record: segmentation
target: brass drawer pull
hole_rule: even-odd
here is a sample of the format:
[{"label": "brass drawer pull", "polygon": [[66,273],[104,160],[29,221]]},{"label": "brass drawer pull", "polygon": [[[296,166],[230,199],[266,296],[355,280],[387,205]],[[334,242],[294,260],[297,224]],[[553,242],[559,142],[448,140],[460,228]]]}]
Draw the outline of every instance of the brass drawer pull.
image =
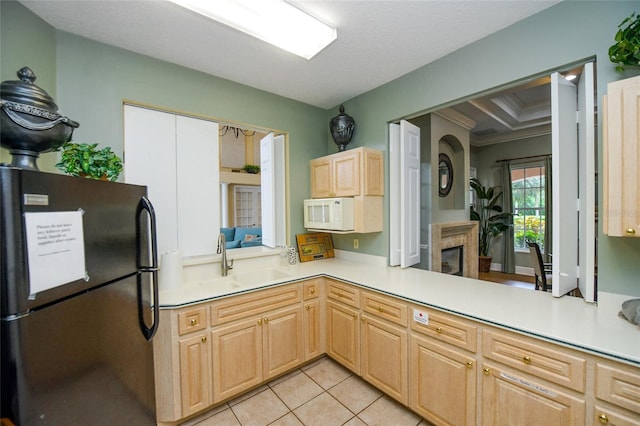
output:
[{"label": "brass drawer pull", "polygon": [[609,421],[607,415],[603,413],[602,413],[598,416],[599,421],[603,424],[607,424]]},{"label": "brass drawer pull", "polygon": [[197,325],[197,320],[195,319],[191,319],[190,321],[190,325],[192,326]]},{"label": "brass drawer pull", "polygon": [[385,312],[384,311],[383,307],[378,307],[378,311],[381,313]]},{"label": "brass drawer pull", "polygon": [[468,361],[466,364],[467,368],[471,368],[473,367],[473,363],[472,361]]},{"label": "brass drawer pull", "polygon": [[531,364],[532,360],[530,356],[524,356],[523,358],[523,362],[528,365]]},{"label": "brass drawer pull", "polygon": [[490,370],[491,372],[490,368],[484,368],[483,370],[483,374],[488,376],[489,374],[490,376]]},{"label": "brass drawer pull", "polygon": [[201,342],[204,343],[207,341],[207,337],[206,336],[202,336],[201,338]]},{"label": "brass drawer pull", "polygon": [[437,327],[435,331],[439,334],[442,333],[442,329],[441,327]]},{"label": "brass drawer pull", "polygon": [[636,232],[634,228],[627,228],[625,231],[627,235],[635,235],[635,231]]},{"label": "brass drawer pull", "polygon": [[310,288],[309,290],[309,294],[313,294],[311,295],[315,294],[315,288]]},{"label": "brass drawer pull", "polygon": [[310,305],[306,305],[305,308],[307,311],[310,309]]}]

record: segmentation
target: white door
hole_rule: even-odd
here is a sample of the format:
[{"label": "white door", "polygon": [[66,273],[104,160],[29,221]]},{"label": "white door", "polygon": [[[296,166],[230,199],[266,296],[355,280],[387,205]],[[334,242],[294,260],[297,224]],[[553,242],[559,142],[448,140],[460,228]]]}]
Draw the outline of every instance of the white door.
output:
[{"label": "white door", "polygon": [[563,78],[558,72],[551,73],[552,134],[552,207],[553,228],[552,247],[552,294],[556,297],[560,297],[577,287],[578,248],[578,168],[577,121],[576,115],[577,107],[577,87]]},{"label": "white door", "polygon": [[262,242],[264,246],[273,247],[286,245],[286,222],[285,181],[285,152],[283,135],[275,136],[270,133],[260,141],[261,173],[261,187],[262,193],[261,197],[262,231]]},{"label": "white door", "polygon": [[586,63],[578,85],[578,133],[579,155],[579,242],[578,246],[579,254],[579,289],[585,300],[591,303],[595,302],[595,197],[596,192],[595,181],[595,123],[594,114],[595,108],[594,103],[594,63]]},{"label": "white door", "polygon": [[390,266],[399,265],[404,268],[420,262],[420,128],[402,119],[400,124],[390,124],[390,240]]}]

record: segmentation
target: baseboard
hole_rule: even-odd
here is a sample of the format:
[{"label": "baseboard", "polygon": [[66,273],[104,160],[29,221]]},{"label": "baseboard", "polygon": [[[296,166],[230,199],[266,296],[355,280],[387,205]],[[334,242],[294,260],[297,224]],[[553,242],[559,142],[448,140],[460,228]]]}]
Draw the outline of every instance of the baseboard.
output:
[{"label": "baseboard", "polygon": [[[515,268],[515,274],[530,276],[534,276],[534,273],[533,268],[529,267],[517,266]],[[490,269],[491,271],[502,272],[502,264],[498,263],[491,263]]]}]

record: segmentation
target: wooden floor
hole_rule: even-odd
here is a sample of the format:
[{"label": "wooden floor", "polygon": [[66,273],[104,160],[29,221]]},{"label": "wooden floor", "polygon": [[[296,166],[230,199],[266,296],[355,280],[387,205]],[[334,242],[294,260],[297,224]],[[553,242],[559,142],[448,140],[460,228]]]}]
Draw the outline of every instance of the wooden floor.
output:
[{"label": "wooden floor", "polygon": [[525,275],[513,274],[509,274],[496,271],[491,271],[487,273],[479,272],[478,278],[482,280],[499,283],[512,286],[534,290],[535,290],[534,277]]}]

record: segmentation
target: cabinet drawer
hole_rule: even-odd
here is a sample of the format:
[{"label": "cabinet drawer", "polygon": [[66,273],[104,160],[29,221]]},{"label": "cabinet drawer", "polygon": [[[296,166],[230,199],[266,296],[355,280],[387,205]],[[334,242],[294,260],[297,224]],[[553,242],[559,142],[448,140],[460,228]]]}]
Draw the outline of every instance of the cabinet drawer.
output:
[{"label": "cabinet drawer", "polygon": [[308,280],[303,283],[303,300],[308,301],[306,300],[314,299],[319,297],[321,286],[324,278],[315,278],[317,279]]},{"label": "cabinet drawer", "polygon": [[302,298],[300,284],[290,284],[237,296],[226,298],[212,303],[211,308],[211,324],[215,325],[261,313],[278,308],[301,302]]},{"label": "cabinet drawer", "polygon": [[327,296],[332,299],[336,300],[351,306],[358,308],[360,307],[360,293],[358,289],[353,286],[329,279],[327,279]]},{"label": "cabinet drawer", "polygon": [[201,307],[199,308],[191,309],[183,311],[178,313],[178,331],[179,335],[182,335],[203,329],[207,327],[206,312],[207,311],[206,307]]},{"label": "cabinet drawer", "polygon": [[466,322],[455,319],[450,316],[424,307],[414,306],[410,312],[413,316],[410,321],[412,330],[475,353],[477,350],[477,327]]},{"label": "cabinet drawer", "polygon": [[640,414],[640,371],[636,368],[634,373],[631,367],[614,366],[601,363],[596,363],[596,397],[602,400],[630,410]]},{"label": "cabinet drawer", "polygon": [[637,416],[630,416],[626,414],[600,406],[596,404],[593,417],[593,425],[596,426],[608,425],[617,426],[636,426],[639,424]]},{"label": "cabinet drawer", "polygon": [[407,325],[407,305],[402,301],[381,295],[370,293],[371,292],[361,291],[361,302],[362,310],[370,314],[387,320],[399,325],[406,327]]},{"label": "cabinet drawer", "polygon": [[505,333],[499,333],[485,328],[483,332],[483,355],[494,360],[566,387],[583,392],[585,388],[586,360],[571,354],[568,349],[561,349],[553,345],[531,340],[523,336],[509,335]]}]

